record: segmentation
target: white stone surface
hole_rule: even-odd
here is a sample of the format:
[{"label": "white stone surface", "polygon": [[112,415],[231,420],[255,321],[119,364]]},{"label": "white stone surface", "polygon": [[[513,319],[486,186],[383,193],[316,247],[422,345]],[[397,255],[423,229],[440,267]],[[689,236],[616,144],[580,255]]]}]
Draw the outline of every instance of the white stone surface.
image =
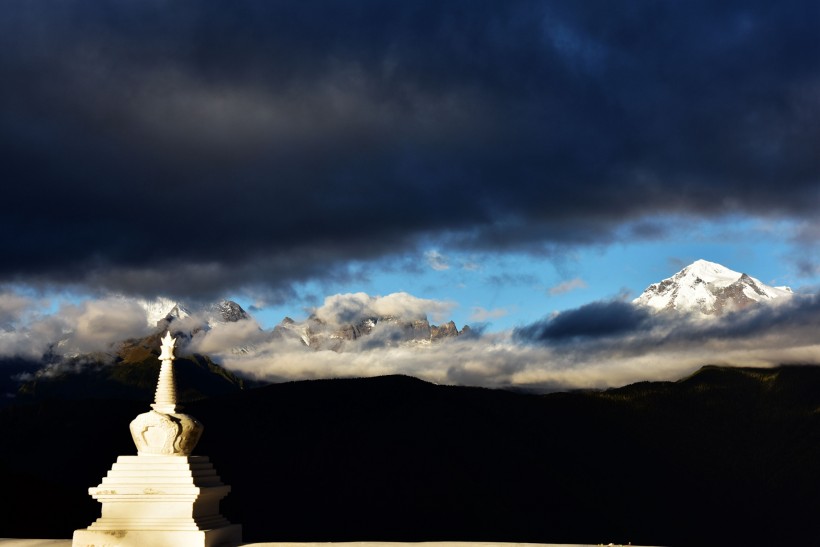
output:
[{"label": "white stone surface", "polygon": [[[418,547],[587,547],[621,545],[612,543],[602,544],[561,544],[529,543],[481,542],[466,542],[452,541],[450,542],[419,542],[415,543],[405,542],[313,542],[297,543],[289,542],[251,543],[239,544],[243,547],[399,547],[403,546]],[[71,540],[7,539],[0,538],[0,546],[5,547],[68,547],[72,544]]]},{"label": "white stone surface", "polygon": [[489,542],[470,542],[451,541],[447,542],[343,542],[321,543],[317,542],[311,543],[289,543],[285,542],[273,543],[263,543],[243,544],[243,547],[397,547],[404,546],[427,547],[594,547],[600,545],[622,545],[620,544],[555,544],[533,543]]},{"label": "white stone surface", "polygon": [[238,525],[231,525],[212,530],[187,531],[153,530],[135,530],[105,531],[88,529],[75,531],[72,546],[89,547],[230,547],[240,545],[240,539],[241,532]]},{"label": "white stone surface", "polygon": [[207,457],[203,456],[120,456],[100,485],[89,489],[90,495],[102,503],[102,515],[86,529],[76,531],[74,535],[74,547],[107,545],[111,546],[203,546],[207,547],[225,544],[238,544],[241,540],[241,527],[229,523],[219,512],[219,501],[230,492],[230,487],[223,484]]},{"label": "white stone surface", "polygon": [[191,454],[205,427],[197,420],[191,416],[176,412],[158,412],[153,410],[137,416],[130,424],[130,430],[139,455],[186,455]]}]

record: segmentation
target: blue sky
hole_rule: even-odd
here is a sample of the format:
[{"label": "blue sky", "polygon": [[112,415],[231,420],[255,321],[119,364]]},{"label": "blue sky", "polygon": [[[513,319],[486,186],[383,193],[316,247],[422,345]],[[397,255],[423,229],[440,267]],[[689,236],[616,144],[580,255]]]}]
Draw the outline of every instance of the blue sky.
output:
[{"label": "blue sky", "polygon": [[[531,323],[555,312],[576,308],[586,303],[599,300],[633,298],[649,285],[670,276],[697,259],[706,259],[748,274],[772,286],[786,285],[796,291],[813,292],[817,289],[818,276],[797,270],[796,258],[802,251],[794,241],[797,226],[788,222],[773,223],[747,218],[731,217],[718,222],[675,220],[673,229],[655,238],[556,250],[540,255],[522,253],[492,254],[449,252],[445,249],[431,247],[396,264],[361,264],[350,267],[359,273],[352,280],[336,283],[308,283],[298,286],[298,297],[283,305],[255,308],[252,315],[266,328],[271,328],[287,316],[302,321],[312,308],[320,304],[325,295],[360,292],[376,295],[405,292],[424,298],[453,302],[452,313],[444,319],[456,321],[457,326],[482,324],[489,331],[510,329]],[[235,299],[251,310],[255,301],[239,295]],[[415,266],[410,272],[407,262]]]}]

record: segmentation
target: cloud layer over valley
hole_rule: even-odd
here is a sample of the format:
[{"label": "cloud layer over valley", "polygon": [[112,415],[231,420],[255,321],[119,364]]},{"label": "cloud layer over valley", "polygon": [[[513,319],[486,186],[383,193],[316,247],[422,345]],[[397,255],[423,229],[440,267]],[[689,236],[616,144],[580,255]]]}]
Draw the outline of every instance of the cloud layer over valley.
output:
[{"label": "cloud layer over valley", "polygon": [[[654,312],[620,300],[594,302],[510,331],[464,335],[432,340],[408,340],[401,324],[383,319],[360,337],[342,340],[334,347],[309,346],[308,335],[283,336],[276,330],[263,330],[252,317],[229,322],[215,322],[202,311],[173,321],[170,328],[193,334],[182,342],[182,351],[208,354],[229,369],[255,379],[270,381],[405,374],[438,383],[500,387],[515,387],[547,391],[562,389],[611,387],[642,380],[673,380],[688,374],[705,364],[768,366],[784,363],[819,363],[820,349],[816,335],[820,327],[820,300],[814,296],[801,295],[787,301],[759,306],[707,319],[670,312]],[[43,353],[67,357],[80,353],[113,352],[118,342],[150,333],[145,309],[131,300],[119,298],[62,306],[55,313],[15,318],[0,335],[0,356],[39,359]],[[375,317],[402,317],[412,321],[448,311],[449,303],[420,299],[402,292],[377,298],[362,293],[333,295],[313,311],[315,334],[329,335]],[[11,297],[3,300],[7,316],[22,306]],[[306,329],[307,322],[295,326]]]},{"label": "cloud layer over valley", "polygon": [[[675,380],[706,364],[745,366],[770,366],[785,363],[820,363],[820,345],[816,334],[820,328],[820,301],[812,296],[777,305],[766,305],[712,319],[688,318],[669,313],[653,314],[622,301],[597,302],[509,332],[484,334],[476,337],[448,339],[429,345],[370,343],[347,347],[344,352],[310,351],[295,342],[272,341],[260,344],[250,355],[221,352],[221,358],[227,367],[259,378],[283,380],[310,378],[407,374],[439,383],[475,385],[491,387],[515,386],[544,390],[611,387],[642,380]],[[244,343],[239,335],[231,344],[238,346]]]}]

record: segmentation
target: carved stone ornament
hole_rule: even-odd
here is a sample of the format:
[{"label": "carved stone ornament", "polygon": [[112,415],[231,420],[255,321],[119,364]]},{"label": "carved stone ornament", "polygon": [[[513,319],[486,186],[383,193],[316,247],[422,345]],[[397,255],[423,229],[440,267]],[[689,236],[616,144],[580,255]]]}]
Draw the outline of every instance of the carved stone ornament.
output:
[{"label": "carved stone ornament", "polygon": [[136,417],[130,424],[131,433],[139,455],[190,455],[198,442],[204,428],[201,423],[189,415],[179,413],[167,414],[151,410]]}]

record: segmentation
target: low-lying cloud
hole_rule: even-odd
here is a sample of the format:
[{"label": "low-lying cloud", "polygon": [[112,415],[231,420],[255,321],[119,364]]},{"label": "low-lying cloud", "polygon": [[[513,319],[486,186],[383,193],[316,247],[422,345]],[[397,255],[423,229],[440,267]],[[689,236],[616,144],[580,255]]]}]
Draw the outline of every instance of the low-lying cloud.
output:
[{"label": "low-lying cloud", "polygon": [[[268,381],[406,374],[437,383],[498,387],[519,387],[545,391],[580,388],[605,388],[645,380],[676,380],[707,364],[738,366],[771,366],[783,363],[820,363],[820,296],[797,295],[788,301],[759,305],[721,316],[703,319],[669,312],[653,313],[620,300],[594,302],[507,332],[474,334],[431,341],[407,339],[407,322],[379,320],[367,334],[338,341],[332,348],[309,346],[301,335],[283,336],[262,329],[252,318],[228,323],[211,322],[201,313],[175,321],[172,328],[193,331],[193,336],[179,351],[206,353],[234,372]],[[0,331],[0,357],[26,357],[37,361],[47,352],[67,356],[110,350],[117,341],[149,333],[144,309],[129,299],[115,298],[60,305],[54,313],[25,314],[23,302],[5,295],[7,316],[18,321],[13,328]],[[329,296],[312,314],[328,332],[370,318],[398,317],[408,321],[437,313],[447,314],[451,304],[400,293],[378,296],[355,293]],[[18,322],[28,316],[28,323]]]},{"label": "low-lying cloud", "polygon": [[63,302],[52,312],[45,309],[43,303],[7,293],[0,298],[4,303],[11,302],[18,306],[7,322],[6,327],[0,334],[0,358],[19,357],[36,360],[42,359],[45,354],[63,356],[108,351],[113,343],[129,338],[146,335],[150,330],[145,309],[132,300],[116,297],[94,300],[86,300],[79,303]]},{"label": "low-lying cloud", "polygon": [[[366,337],[345,346],[339,351],[314,351],[292,340],[263,342],[250,354],[224,352],[219,355],[226,366],[238,372],[262,379],[293,380],[308,378],[409,374],[433,382],[499,387],[515,386],[547,391],[560,389],[612,387],[643,380],[675,380],[707,364],[735,366],[772,366],[784,363],[820,363],[820,345],[816,337],[820,321],[820,298],[807,295],[776,305],[764,305],[706,320],[668,312],[653,313],[623,301],[595,302],[509,332],[443,340],[432,344],[384,343],[378,333],[369,342]],[[388,329],[381,336],[390,336]]]},{"label": "low-lying cloud", "polygon": [[456,304],[448,302],[419,298],[404,292],[394,293],[384,296],[373,296],[361,293],[341,294],[326,297],[323,305],[314,310],[313,315],[320,320],[329,325],[338,327],[343,325],[356,324],[366,319],[384,317],[398,317],[409,321],[427,318],[429,314],[436,321],[441,321]]}]

